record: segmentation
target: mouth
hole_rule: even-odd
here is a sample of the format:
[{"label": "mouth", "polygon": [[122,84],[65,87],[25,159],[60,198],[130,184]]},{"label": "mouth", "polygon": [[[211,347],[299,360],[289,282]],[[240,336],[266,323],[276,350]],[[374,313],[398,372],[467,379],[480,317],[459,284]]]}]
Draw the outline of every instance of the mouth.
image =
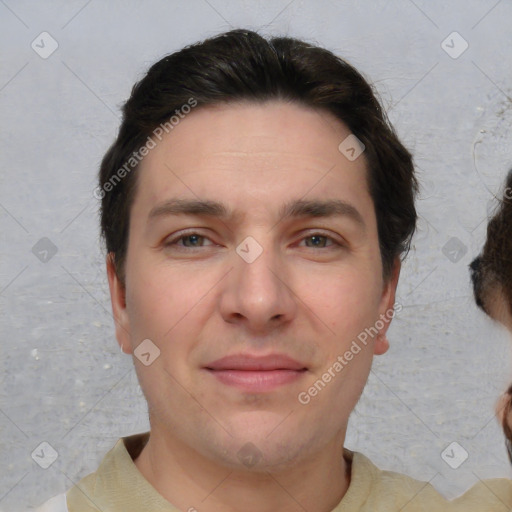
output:
[{"label": "mouth", "polygon": [[278,387],[295,382],[309,370],[305,365],[283,354],[275,354],[259,357],[243,354],[236,354],[219,359],[203,367],[219,381],[225,385],[237,387],[245,391],[254,392],[261,392],[270,391]]}]

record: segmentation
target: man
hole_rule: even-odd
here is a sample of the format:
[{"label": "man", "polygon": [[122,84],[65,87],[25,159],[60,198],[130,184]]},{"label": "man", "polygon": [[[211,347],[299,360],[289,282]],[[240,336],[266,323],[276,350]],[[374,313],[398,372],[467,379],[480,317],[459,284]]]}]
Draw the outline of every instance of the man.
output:
[{"label": "man", "polygon": [[107,250],[107,268],[117,339],[123,351],[132,354],[139,382],[148,403],[151,432],[120,439],[98,468],[53,502],[51,510],[88,511],[308,512],[478,510],[502,510],[511,493],[501,480],[479,488],[450,504],[428,484],[376,468],[366,457],[343,448],[349,416],[364,389],[373,358],[389,349],[386,333],[393,316],[401,256],[406,252],[417,221],[413,198],[417,188],[411,156],[397,138],[367,82],[354,68],[324,49],[289,38],[265,39],[251,31],[235,30],[184,49],[154,64],[126,102],[120,133],[102,161],[97,195],[102,198],[101,224]]},{"label": "man", "polygon": [[[508,173],[502,198],[496,212],[488,224],[486,241],[481,255],[470,264],[475,300],[478,306],[488,315],[505,326],[512,332],[512,168]],[[512,463],[512,385],[497,403],[497,414],[502,424],[506,437],[506,441],[509,457]]]}]

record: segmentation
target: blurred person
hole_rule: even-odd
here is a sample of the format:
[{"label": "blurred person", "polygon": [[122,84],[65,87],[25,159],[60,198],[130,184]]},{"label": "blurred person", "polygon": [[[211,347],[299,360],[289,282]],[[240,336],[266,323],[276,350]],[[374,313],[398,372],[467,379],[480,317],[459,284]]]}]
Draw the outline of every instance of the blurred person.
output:
[{"label": "blurred person", "polygon": [[[470,266],[475,300],[477,305],[490,317],[503,325],[512,333],[512,168],[508,174],[505,183],[504,191],[497,210],[488,223],[485,244],[481,254],[473,260]],[[509,457],[512,463],[512,384],[497,403],[496,412],[504,431],[506,444]]]}]

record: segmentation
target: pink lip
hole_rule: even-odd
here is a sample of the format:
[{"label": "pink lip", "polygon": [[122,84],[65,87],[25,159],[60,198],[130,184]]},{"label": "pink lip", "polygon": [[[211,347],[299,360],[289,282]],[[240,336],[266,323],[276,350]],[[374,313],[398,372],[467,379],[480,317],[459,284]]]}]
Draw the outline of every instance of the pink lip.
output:
[{"label": "pink lip", "polygon": [[304,365],[285,355],[281,354],[272,354],[265,356],[253,356],[245,354],[236,354],[227,356],[205,365],[206,368],[214,371],[221,370],[234,370],[257,371],[286,370],[302,370],[307,368]]},{"label": "pink lip", "polygon": [[273,354],[261,357],[251,356],[243,354],[236,354],[219,359],[206,365],[205,368],[220,381],[225,384],[235,386],[251,392],[259,392],[268,391],[285,384],[290,383],[300,378],[307,369],[304,365],[285,355],[277,354]]}]

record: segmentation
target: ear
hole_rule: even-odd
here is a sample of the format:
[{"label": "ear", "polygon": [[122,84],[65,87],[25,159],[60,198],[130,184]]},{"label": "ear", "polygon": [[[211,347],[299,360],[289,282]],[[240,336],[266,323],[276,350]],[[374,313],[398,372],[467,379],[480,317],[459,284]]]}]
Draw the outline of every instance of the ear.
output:
[{"label": "ear", "polygon": [[126,306],[126,295],[125,288],[118,276],[116,270],[115,257],[114,253],[108,253],[106,257],[106,265],[109,284],[112,309],[115,323],[116,337],[122,351],[128,354],[132,353],[130,334],[129,318]]},{"label": "ear", "polygon": [[396,256],[390,275],[385,282],[383,288],[379,309],[379,324],[384,324],[375,339],[374,346],[374,355],[383,355],[389,348],[389,342],[386,336],[387,331],[394,315],[394,307],[396,295],[396,290],[401,268],[400,258]]}]

